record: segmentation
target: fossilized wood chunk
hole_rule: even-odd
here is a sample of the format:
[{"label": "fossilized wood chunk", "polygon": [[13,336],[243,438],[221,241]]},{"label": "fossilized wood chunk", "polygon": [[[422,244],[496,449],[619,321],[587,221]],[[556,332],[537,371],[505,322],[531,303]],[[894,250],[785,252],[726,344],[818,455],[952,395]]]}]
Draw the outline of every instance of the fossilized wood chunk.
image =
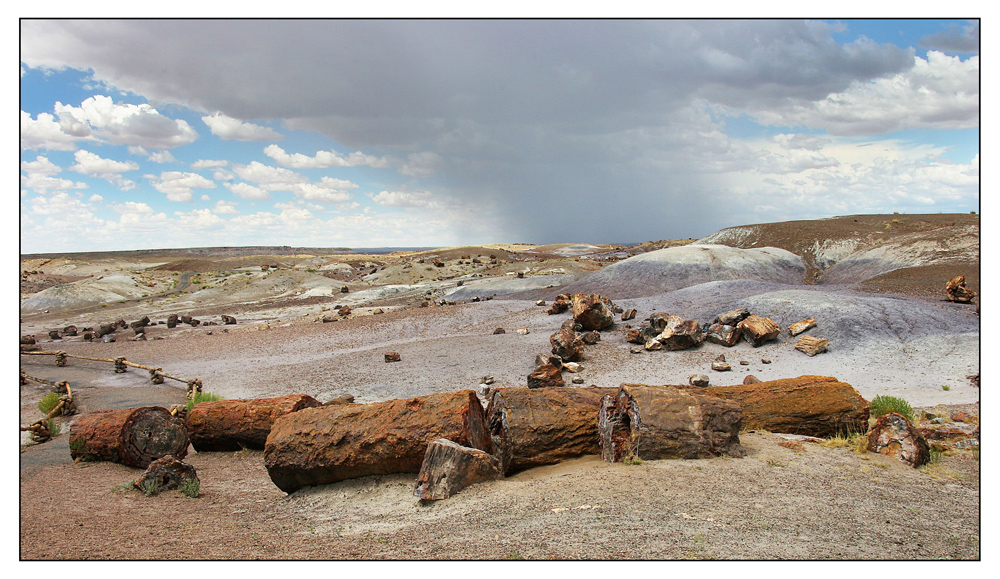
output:
[{"label": "fossilized wood chunk", "polygon": [[667,327],[657,338],[667,349],[677,351],[692,348],[701,344],[704,340],[704,335],[701,327],[696,320],[684,320],[677,323],[668,323]]},{"label": "fossilized wood chunk", "polygon": [[876,452],[894,457],[914,467],[918,467],[929,461],[930,457],[928,444],[906,417],[896,413],[889,413],[878,418],[867,434],[868,442],[867,449],[871,452]]},{"label": "fossilized wood chunk", "polygon": [[582,359],[584,348],[584,343],[580,336],[574,331],[568,328],[563,328],[550,336],[550,343],[552,346],[552,354],[558,356],[564,361],[578,361]]},{"label": "fossilized wood chunk", "polygon": [[603,459],[608,462],[621,462],[630,457],[645,459],[686,458],[706,458],[722,455],[742,456],[743,451],[739,443],[739,433],[741,422],[741,410],[738,404],[707,394],[701,389],[695,390],[678,386],[650,386],[634,384],[622,384],[618,392],[603,397],[598,419]]},{"label": "fossilized wood chunk", "polygon": [[486,410],[488,424],[495,452],[504,473],[509,474],[527,468],[556,463],[566,459],[587,455],[597,455],[601,453],[597,428],[597,416],[603,395],[616,392],[618,388],[582,388],[533,389],[523,388],[501,388],[493,391]]},{"label": "fossilized wood chunk", "polygon": [[734,326],[751,315],[747,308],[740,308],[738,309],[729,311],[721,314],[715,318],[714,323],[725,325]]},{"label": "fossilized wood chunk", "polygon": [[769,318],[760,317],[755,315],[750,315],[742,321],[737,324],[743,335],[744,339],[754,347],[758,347],[762,345],[766,342],[777,338],[780,332],[780,328],[774,321]]},{"label": "fossilized wood chunk", "polygon": [[186,481],[199,481],[196,470],[192,465],[183,462],[170,455],[167,455],[150,463],[141,476],[132,483],[135,488],[142,490],[144,485],[152,482],[162,490],[176,489]]},{"label": "fossilized wood chunk", "polygon": [[602,330],[614,324],[614,314],[610,306],[610,301],[597,294],[574,294],[571,299],[573,319],[582,325],[584,330]]},{"label": "fossilized wood chunk", "polygon": [[542,388],[561,387],[565,385],[564,381],[561,374],[561,368],[551,363],[547,363],[538,366],[527,376],[527,388]]},{"label": "fossilized wood chunk", "polygon": [[705,336],[706,341],[722,345],[728,347],[734,346],[742,336],[742,331],[733,325],[727,325],[716,323],[710,326]]},{"label": "fossilized wood chunk", "polygon": [[811,357],[826,351],[830,343],[829,340],[816,338],[811,336],[802,336],[795,346],[795,349],[805,353]]},{"label": "fossilized wood chunk", "polygon": [[631,309],[624,310],[621,315],[621,320],[626,321],[634,319],[637,314],[637,310],[633,308],[629,308]]},{"label": "fossilized wood chunk", "polygon": [[189,443],[189,438],[183,422],[161,407],[143,407],[139,408],[97,411],[81,415],[71,427],[69,443],[73,459],[93,460],[115,462],[144,469],[154,460],[170,455],[180,459],[186,456]]},{"label": "fossilized wood chunk", "polygon": [[966,287],[966,281],[964,276],[960,275],[950,280],[946,286],[946,297],[948,301],[963,303],[968,303],[979,294],[971,290]]},{"label": "fossilized wood chunk", "polygon": [[209,401],[195,404],[188,414],[186,423],[193,447],[197,452],[216,451],[236,451],[244,447],[262,450],[272,426],[280,416],[306,408],[321,406],[321,403],[310,396],[302,394],[296,394],[273,398]]},{"label": "fossilized wood chunk", "polygon": [[471,485],[487,481],[503,479],[503,475],[498,460],[484,451],[459,445],[447,439],[435,439],[428,444],[422,465],[417,477],[414,495],[423,500],[437,500],[444,499]]},{"label": "fossilized wood chunk", "polygon": [[816,326],[816,322],[815,318],[808,318],[808,319],[797,322],[790,325],[788,329],[791,336],[795,336],[803,332]]},{"label": "fossilized wood chunk", "polygon": [[464,446],[492,452],[492,444],[486,428],[484,411],[475,392],[469,389],[457,392],[437,394],[408,399],[399,399],[370,404],[350,404],[308,408],[279,417],[275,422],[265,444],[264,461],[270,478],[278,488],[289,493],[304,487],[332,483],[351,478],[382,474],[419,472],[428,442],[443,437]]},{"label": "fossilized wood chunk", "polygon": [[823,437],[827,437],[854,432],[863,432],[867,430],[868,404],[850,384],[839,382],[835,377],[807,376],[794,378],[766,381],[751,384],[709,388],[712,394],[738,403],[743,411],[743,427],[749,429],[759,429],[775,432]]}]

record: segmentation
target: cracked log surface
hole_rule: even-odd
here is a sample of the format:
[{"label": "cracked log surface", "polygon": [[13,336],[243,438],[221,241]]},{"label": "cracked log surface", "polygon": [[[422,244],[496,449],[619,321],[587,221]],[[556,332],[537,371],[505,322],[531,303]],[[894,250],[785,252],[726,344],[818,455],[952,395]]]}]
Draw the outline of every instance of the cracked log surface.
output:
[{"label": "cracked log surface", "polygon": [[186,422],[192,445],[197,452],[214,451],[235,451],[247,448],[263,450],[268,435],[274,423],[280,416],[306,408],[322,406],[322,404],[309,395],[295,394],[281,397],[252,399],[209,401],[195,404],[189,413]]},{"label": "cracked log surface", "polygon": [[182,421],[174,417],[164,407],[150,407],[90,412],[79,417],[70,428],[70,440],[71,458],[114,462],[140,468],[146,468],[152,462],[169,454],[181,460],[188,454],[189,438]]}]

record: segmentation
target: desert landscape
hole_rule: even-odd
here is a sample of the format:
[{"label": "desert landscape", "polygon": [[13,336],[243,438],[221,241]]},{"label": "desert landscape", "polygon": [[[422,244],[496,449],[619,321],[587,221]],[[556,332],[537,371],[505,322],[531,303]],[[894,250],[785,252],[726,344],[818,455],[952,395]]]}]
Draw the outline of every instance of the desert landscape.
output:
[{"label": "desert landscape", "polygon": [[[243,247],[20,255],[21,426],[43,421],[38,402],[63,380],[69,383],[75,414],[53,417],[49,439],[22,428],[20,454],[20,558],[25,560],[462,559],[586,559],[891,560],[980,558],[979,371],[980,218],[975,214],[886,214],[728,227],[701,239],[659,240],[629,246],[570,243],[549,245],[507,244],[365,253],[345,248]],[[916,468],[892,455],[864,451],[842,436],[810,436],[742,423],[736,452],[709,457],[606,462],[599,453],[584,453],[468,486],[439,501],[415,496],[416,470],[356,477],[284,492],[271,480],[269,450],[188,451],[183,461],[196,469],[200,487],[194,499],[177,490],[148,494],[130,486],[145,470],[111,461],[73,460],[70,438],[76,423],[95,410],[184,406],[193,384],[225,401],[303,395],[360,409],[391,401],[471,390],[484,410],[503,389],[524,389],[539,366],[554,365],[562,385],[536,389],[618,389],[622,384],[675,385],[704,397],[716,388],[813,376],[831,377],[852,387],[868,404],[879,395],[905,399],[930,448],[930,460]],[[678,348],[643,333],[658,313],[689,321],[697,334],[711,335],[720,315],[741,309],[772,321],[781,331],[757,346],[735,334],[734,346],[707,339]],[[597,295],[616,307],[614,323],[591,335],[575,365],[556,354],[551,337],[577,322],[573,311],[552,312],[559,296]],[[946,285],[960,275],[971,301],[946,300]],[[796,348],[805,335],[824,346],[808,354]],[[793,337],[788,326],[810,318],[815,325]],[[115,358],[140,366],[114,371]]]}]

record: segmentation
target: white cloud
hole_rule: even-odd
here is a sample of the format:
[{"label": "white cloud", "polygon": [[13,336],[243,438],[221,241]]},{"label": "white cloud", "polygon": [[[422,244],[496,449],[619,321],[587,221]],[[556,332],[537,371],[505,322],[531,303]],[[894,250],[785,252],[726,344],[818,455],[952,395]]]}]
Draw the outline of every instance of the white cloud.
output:
[{"label": "white cloud", "polygon": [[254,160],[248,165],[234,165],[233,170],[241,179],[256,183],[266,190],[273,191],[288,191],[298,184],[306,183],[310,180],[303,175],[287,169],[265,165]]},{"label": "white cloud", "polygon": [[115,204],[111,206],[111,209],[116,212],[123,214],[129,213],[146,215],[154,213],[152,207],[147,204],[142,202],[126,201],[126,202]]},{"label": "white cloud", "polygon": [[198,174],[173,171],[160,173],[159,177],[152,175],[145,175],[151,182],[154,188],[167,196],[168,200],[180,202],[188,202],[192,200],[193,188],[209,189],[217,187],[214,182]]},{"label": "white cloud", "polygon": [[368,196],[377,204],[383,206],[401,208],[411,208],[426,207],[430,205],[432,200],[431,194],[427,192],[409,192],[387,191],[384,190],[377,194],[373,194],[369,193]]},{"label": "white cloud", "polygon": [[231,192],[239,197],[250,200],[266,200],[270,199],[270,194],[266,190],[244,183],[225,183],[225,185]]},{"label": "white cloud", "polygon": [[322,203],[331,203],[336,204],[348,202],[352,199],[352,195],[348,192],[330,188],[315,184],[308,183],[296,185],[292,192],[296,195],[306,200]]},{"label": "white cloud", "polygon": [[224,170],[218,170],[213,172],[213,179],[217,181],[228,181],[236,179],[236,175],[231,172]]},{"label": "white cloud", "polygon": [[185,228],[201,231],[219,229],[225,225],[226,221],[219,217],[209,209],[199,209],[188,212],[175,212],[179,223],[183,223]]},{"label": "white cloud", "polygon": [[118,161],[103,158],[96,154],[85,150],[77,150],[75,153],[76,164],[68,168],[80,174],[101,176],[107,174],[138,170],[140,166],[134,162],[126,161]]},{"label": "white cloud", "polygon": [[197,139],[197,133],[183,120],[174,120],[162,115],[154,108],[147,104],[139,105],[116,103],[108,96],[96,95],[83,101],[79,107],[55,103],[55,112],[59,119],[59,124],[64,132],[77,138],[88,138],[92,137],[117,145],[134,145],[148,149],[167,149],[191,143]]},{"label": "white cloud", "polygon": [[47,194],[56,191],[87,189],[88,185],[83,182],[74,182],[70,180],[52,177],[44,174],[29,174],[26,176],[21,176],[21,182],[22,186],[38,193]]},{"label": "white cloud", "polygon": [[179,161],[173,156],[171,152],[162,150],[154,152],[149,155],[149,160],[153,162],[162,164],[169,163],[175,163]]},{"label": "white cloud", "polygon": [[210,201],[211,199],[211,198],[208,194],[204,194],[199,198],[203,201]]},{"label": "white cloud", "polygon": [[101,202],[105,199],[100,195],[96,194],[94,194],[89,197],[88,201],[93,203],[94,202]]},{"label": "white cloud", "polygon": [[191,168],[197,170],[208,168],[219,168],[228,166],[229,162],[226,160],[198,160],[191,164]]},{"label": "white cloud", "polygon": [[225,140],[253,141],[270,140],[282,140],[282,135],[270,128],[239,120],[220,113],[208,116],[203,116],[202,121],[209,126],[211,133]]},{"label": "white cloud", "polygon": [[51,162],[47,157],[41,156],[37,156],[35,161],[22,161],[20,165],[21,170],[29,174],[46,175],[53,175],[61,172],[62,168]]},{"label": "white cloud", "polygon": [[65,132],[53,115],[46,113],[39,113],[34,121],[30,114],[22,110],[20,114],[20,144],[21,150],[34,150],[43,149],[53,151],[71,151],[76,149],[76,137]]},{"label": "white cloud", "polygon": [[238,215],[239,213],[234,203],[221,200],[217,201],[213,210],[215,213],[220,215],[225,214],[234,215]]},{"label": "white cloud", "polygon": [[344,157],[333,151],[319,151],[312,157],[299,153],[289,154],[277,145],[272,144],[264,148],[265,155],[272,158],[280,165],[297,169],[340,167],[369,166],[376,168],[384,168],[390,166],[390,161],[383,157],[377,157],[356,151]]}]

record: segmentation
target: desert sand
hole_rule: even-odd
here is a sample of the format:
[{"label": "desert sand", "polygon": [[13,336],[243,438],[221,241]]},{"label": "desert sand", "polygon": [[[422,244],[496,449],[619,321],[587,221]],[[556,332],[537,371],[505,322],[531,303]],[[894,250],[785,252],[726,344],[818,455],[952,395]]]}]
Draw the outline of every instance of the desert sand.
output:
[{"label": "desert sand", "polygon": [[[201,379],[205,390],[230,399],[304,393],[323,401],[348,392],[359,404],[481,387],[484,376],[493,377],[493,387],[524,386],[536,354],[550,351],[549,338],[570,315],[550,315],[534,302],[566,292],[598,292],[639,316],[603,331],[599,343],[586,347],[581,376],[585,385],[686,384],[691,374],[708,374],[713,386],[740,384],[748,374],[767,380],[811,374],[837,377],[868,399],[891,394],[944,417],[961,410],[978,417],[979,387],[967,378],[980,372],[980,338],[977,305],[943,301],[945,282],[965,274],[972,289],[979,291],[978,215],[863,216],[729,228],[704,239],[626,247],[583,244],[484,246],[381,255],[324,254],[220,255],[144,254],[21,257],[22,285],[20,334],[37,336],[39,349],[155,365],[174,375]],[[20,557],[24,559],[974,559],[980,558],[979,452],[950,452],[918,470],[885,456],[807,442],[800,451],[777,446],[788,436],[767,432],[741,433],[747,457],[612,464],[587,456],[470,487],[445,500],[425,505],[413,497],[414,474],[367,477],[285,494],[270,483],[260,451],[189,454],[202,482],[202,496],[193,500],[173,491],[154,497],[117,488],[142,472],[112,463],[72,463],[67,443],[72,417],[63,419],[63,435],[35,446],[22,434],[20,474]],[[811,358],[796,350],[788,333],[759,348],[705,344],[691,351],[633,351],[625,339],[626,326],[663,311],[702,323],[739,306],[786,326],[812,316],[819,324],[807,334],[831,340],[829,351]],[[145,371],[111,372],[108,364],[73,359],[62,369],[47,357],[21,355],[20,365],[30,376],[71,381],[82,411],[184,402],[184,384],[150,385]],[[143,341],[132,341],[132,331],[119,331],[113,343],[48,338],[49,330],[148,316],[156,323],[173,313],[218,323],[222,314],[236,316],[236,326],[150,326]],[[20,390],[20,423],[39,419],[36,402],[47,389],[31,381]],[[732,372],[711,372],[710,363],[721,353],[734,366]],[[401,363],[385,364],[385,351],[400,352]],[[352,314],[342,318],[335,306],[351,306]]]}]

